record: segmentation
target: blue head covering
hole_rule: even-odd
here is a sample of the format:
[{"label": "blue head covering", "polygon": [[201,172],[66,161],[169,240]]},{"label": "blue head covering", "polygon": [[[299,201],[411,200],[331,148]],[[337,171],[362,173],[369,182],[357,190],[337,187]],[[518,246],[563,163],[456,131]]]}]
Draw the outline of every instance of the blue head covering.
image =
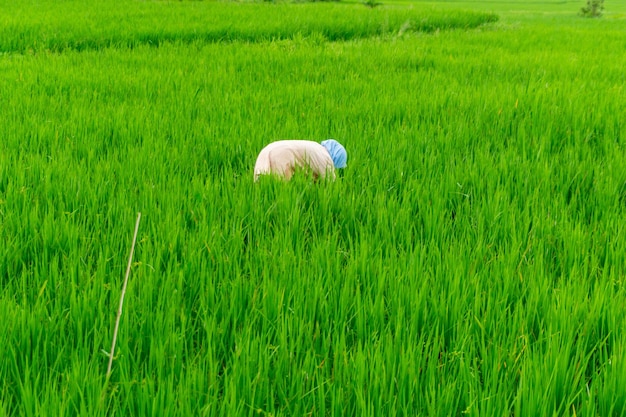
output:
[{"label": "blue head covering", "polygon": [[325,147],[329,153],[334,164],[335,168],[345,168],[347,164],[347,153],[344,147],[340,143],[333,139],[327,139],[329,140],[322,141],[321,145]]}]

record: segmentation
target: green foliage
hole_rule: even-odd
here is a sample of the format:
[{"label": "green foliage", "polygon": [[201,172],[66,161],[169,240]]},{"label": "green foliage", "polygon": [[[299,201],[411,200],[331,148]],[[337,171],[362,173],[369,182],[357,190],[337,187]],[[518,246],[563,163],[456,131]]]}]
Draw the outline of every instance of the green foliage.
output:
[{"label": "green foliage", "polygon": [[362,3],[366,6],[372,8],[382,5],[382,3],[375,0],[366,0]]},{"label": "green foliage", "polygon": [[[187,40],[167,35],[155,43],[132,41],[165,8],[230,7],[231,3],[130,2],[128,7],[146,7],[112,44],[93,40],[112,38],[115,30],[71,28],[59,35],[39,29],[55,27],[54,10],[69,11],[64,3],[37,2],[47,8],[38,30],[26,31],[33,19],[10,18],[28,38],[0,41],[12,45],[0,58],[0,243],[0,415],[277,415],[624,415],[626,411],[626,310],[626,244],[623,238],[626,147],[623,75],[626,57],[611,53],[623,46],[623,19],[593,22],[562,14],[522,19],[518,12],[491,28],[397,34],[391,22],[387,34],[332,41],[319,34],[221,42],[200,37]],[[349,165],[339,182],[314,184],[303,175],[288,183],[266,179],[255,185],[251,178],[257,152],[269,141],[288,138],[340,139],[349,152]],[[110,384],[102,396],[113,326],[137,211],[142,219]],[[376,13],[385,9],[342,4],[335,12],[339,32],[351,27],[353,9]],[[299,5],[286,5],[279,13],[304,19]]]},{"label": "green foliage", "polygon": [[585,7],[581,8],[580,14],[585,17],[600,17],[604,8],[604,0],[587,0],[587,3]]},{"label": "green foliage", "polygon": [[10,4],[3,5],[7,11],[0,29],[0,52],[78,51],[108,48],[132,48],[142,45],[158,46],[164,43],[251,42],[264,42],[305,37],[324,38],[331,41],[337,41],[386,36],[409,24],[412,31],[421,32],[460,28],[469,29],[497,21],[497,15],[492,13],[461,11],[426,11],[420,8],[391,8],[372,11],[353,5],[320,2],[300,4],[227,3],[217,2],[169,2],[114,0],[97,4],[75,1],[55,3]]}]

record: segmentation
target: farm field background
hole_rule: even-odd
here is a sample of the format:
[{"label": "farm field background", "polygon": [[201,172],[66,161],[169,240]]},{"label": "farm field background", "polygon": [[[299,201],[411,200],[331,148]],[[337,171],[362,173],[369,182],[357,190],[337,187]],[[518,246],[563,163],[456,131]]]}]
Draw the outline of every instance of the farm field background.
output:
[{"label": "farm field background", "polygon": [[[392,2],[371,9],[359,3],[240,3],[197,1],[0,1],[0,336],[0,416],[83,415],[275,415],[475,415],[626,415],[626,245],[625,241],[626,177],[626,54],[626,6],[607,2],[603,18],[587,20],[576,15],[585,2]],[[348,166],[338,182],[316,184],[301,176],[288,183],[266,180],[254,185],[251,173],[257,153],[269,141],[292,138],[320,140],[336,137],[348,150]],[[142,218],[110,382],[105,377],[117,309],[137,211]]]}]

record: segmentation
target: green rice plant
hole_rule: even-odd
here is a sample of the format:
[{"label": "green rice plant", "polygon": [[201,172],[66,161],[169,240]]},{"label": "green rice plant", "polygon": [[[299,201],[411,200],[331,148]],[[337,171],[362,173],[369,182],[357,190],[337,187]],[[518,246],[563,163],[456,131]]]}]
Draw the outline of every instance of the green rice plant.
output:
[{"label": "green rice plant", "polygon": [[[624,415],[624,239],[624,58],[610,53],[623,46],[623,17],[583,20],[566,13],[567,4],[540,6],[528,13],[502,12],[497,25],[397,32],[414,10],[407,3],[371,10],[351,4],[311,5],[127,2],[127,21],[103,4],[102,30],[80,22],[54,36],[55,17],[88,11],[75,3],[26,3],[1,18],[15,25],[0,59],[0,243],[0,332],[5,338],[0,347],[0,413],[8,415],[535,415],[539,414]],[[303,174],[286,183],[268,178],[253,184],[252,170],[257,153],[268,141],[296,138],[318,140],[337,137],[348,148],[348,165],[342,178],[333,183],[313,183]],[[128,235],[140,210],[142,221],[109,385],[105,374],[128,251]],[[204,35],[185,38],[191,29],[174,20],[157,25],[166,9],[174,16],[211,15],[238,36],[222,41]],[[313,21],[312,10],[330,16],[326,26],[298,33],[286,18],[271,25],[263,20],[234,23],[225,16],[240,7],[241,17],[252,11]],[[384,12],[371,20],[379,29],[389,13],[389,30],[364,31],[352,5],[365,12]],[[418,13],[430,16],[476,16],[429,5]],[[152,41],[140,41],[147,28]]]},{"label": "green rice plant", "polygon": [[496,21],[498,17],[492,13],[463,11],[445,12],[433,10],[425,11],[420,8],[392,8],[369,10],[354,5],[330,3],[302,4],[281,4],[194,2],[116,1],[91,4],[75,1],[56,3],[44,3],[24,1],[17,4],[9,2],[3,5],[7,10],[0,27],[0,52],[53,51],[99,49],[110,47],[135,47],[139,45],[157,46],[165,42],[223,42],[233,41],[260,42],[304,36],[319,36],[331,40],[347,40],[392,34],[404,26],[413,31],[433,31],[441,29],[472,28]]}]

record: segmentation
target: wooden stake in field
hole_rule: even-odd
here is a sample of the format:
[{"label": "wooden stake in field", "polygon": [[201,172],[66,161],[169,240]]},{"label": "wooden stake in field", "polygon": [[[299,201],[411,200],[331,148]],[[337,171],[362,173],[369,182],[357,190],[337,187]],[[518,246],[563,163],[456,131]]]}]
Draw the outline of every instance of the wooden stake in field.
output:
[{"label": "wooden stake in field", "polygon": [[109,355],[109,361],[106,375],[106,379],[108,382],[111,372],[112,366],[119,325],[122,312],[124,299],[128,281],[132,262],[141,215],[140,211],[138,213],[134,233],[132,244],[127,267],[122,289],[117,315],[114,331],[111,349]]}]

